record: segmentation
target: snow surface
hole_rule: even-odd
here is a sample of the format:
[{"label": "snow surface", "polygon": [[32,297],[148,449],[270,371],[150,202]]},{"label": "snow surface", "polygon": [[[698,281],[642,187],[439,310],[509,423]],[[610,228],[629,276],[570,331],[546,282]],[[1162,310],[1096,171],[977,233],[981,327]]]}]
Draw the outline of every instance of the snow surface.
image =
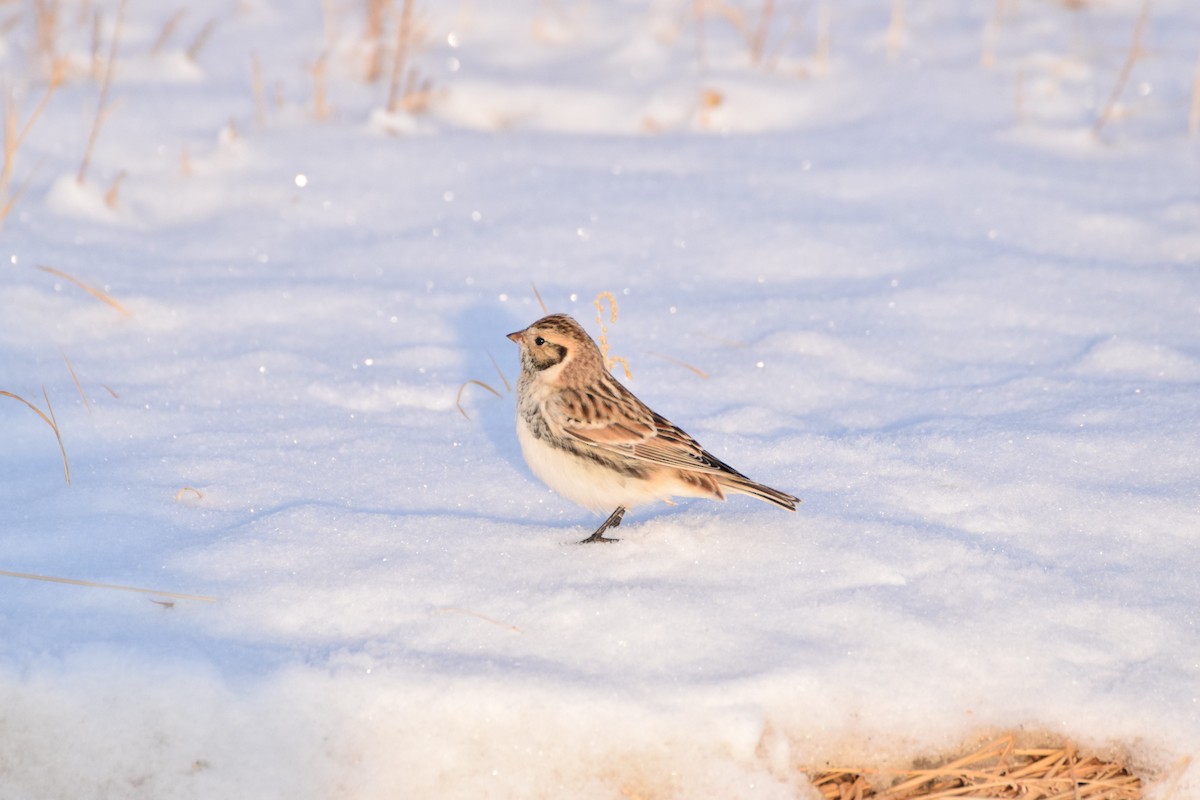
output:
[{"label": "snow surface", "polygon": [[[0,396],[0,569],[162,590],[148,595],[0,576],[0,798],[805,797],[804,767],[905,765],[1010,729],[1128,758],[1158,797],[1200,798],[1200,139],[1186,135],[1200,20],[1193,0],[1156,1],[1114,114],[1096,130],[1128,52],[1141,3],[776,3],[759,64],[728,13],[697,20],[693,2],[416,3],[423,44],[409,55],[433,90],[425,114],[386,111],[386,82],[364,84],[363,13],[356,4],[195,3],[156,53],[153,46],[176,8],[131,0],[125,14],[109,114],[83,185],[75,180],[97,103],[88,8],[100,8],[102,43],[114,30],[116,3],[61,4],[57,48],[70,74],[16,154],[12,187],[26,184],[0,234],[0,388],[54,408],[73,473],[68,487],[52,432],[24,405]],[[571,312],[598,335],[594,296],[614,292],[620,319],[606,324],[612,352],[630,360],[635,392],[741,471],[805,499],[795,515],[742,496],[630,514],[616,546],[574,546],[599,521],[541,487],[520,460],[512,402],[491,360],[513,381],[517,354],[503,335],[541,316],[532,283],[552,310]],[[32,6],[18,6],[0,43],[3,80],[23,121],[45,91],[46,57],[37,51]],[[130,312],[126,317],[38,265],[59,269],[108,292]],[[329,117],[315,120],[312,65],[323,57]],[[251,59],[263,74],[264,119],[257,122]],[[760,3],[728,4],[753,30]],[[185,53],[211,19],[217,23],[192,59]]]}]

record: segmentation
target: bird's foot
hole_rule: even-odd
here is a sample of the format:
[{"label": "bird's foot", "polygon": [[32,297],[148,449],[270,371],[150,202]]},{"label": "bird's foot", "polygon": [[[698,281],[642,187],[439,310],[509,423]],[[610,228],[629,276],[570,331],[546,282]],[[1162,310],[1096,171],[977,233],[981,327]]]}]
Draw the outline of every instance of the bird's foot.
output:
[{"label": "bird's foot", "polygon": [[620,539],[612,537],[607,537],[603,535],[608,529],[619,527],[622,517],[626,510],[624,507],[618,507],[601,525],[598,529],[585,539],[578,542],[582,544],[596,542],[601,542],[610,543],[620,541]]}]

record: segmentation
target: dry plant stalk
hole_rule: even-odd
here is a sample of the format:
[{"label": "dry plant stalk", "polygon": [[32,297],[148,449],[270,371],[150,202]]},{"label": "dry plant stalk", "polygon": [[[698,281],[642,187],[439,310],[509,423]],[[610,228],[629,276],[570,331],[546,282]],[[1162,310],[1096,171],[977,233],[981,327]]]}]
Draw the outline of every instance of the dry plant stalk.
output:
[{"label": "dry plant stalk", "polygon": [[124,316],[128,317],[133,315],[125,307],[105,292],[80,280],[74,276],[50,266],[42,265],[37,265],[37,269],[62,278],[76,285],[97,299],[105,303]]},{"label": "dry plant stalk", "polygon": [[389,86],[387,109],[390,113],[396,113],[402,109],[411,113],[419,113],[425,110],[428,103],[429,89],[430,84],[428,80],[421,82],[418,89],[418,74],[416,68],[405,70],[409,52],[415,40],[415,34],[413,24],[413,0],[403,0],[397,29],[395,51]]},{"label": "dry plant stalk", "polygon": [[1152,0],[1143,0],[1142,7],[1135,25],[1130,46],[1116,83],[1101,113],[1094,124],[1094,133],[1099,134],[1104,126],[1114,117],[1119,100],[1135,64],[1143,52],[1141,43],[1143,34],[1148,18]]},{"label": "dry plant stalk", "polygon": [[[919,800],[923,798],[1039,798],[1046,800],[1141,800],[1141,781],[1120,764],[1082,756],[1069,744],[1056,748],[1019,749],[1012,734],[988,743],[974,752],[937,767],[905,770],[882,770],[847,768],[829,769],[811,774],[812,783],[825,800]],[[879,779],[889,777],[892,783],[880,789]]]},{"label": "dry plant stalk", "polygon": [[550,313],[537,288],[535,283],[531,282],[531,286],[535,296],[542,310],[543,314],[548,314]]},{"label": "dry plant stalk", "polygon": [[79,380],[72,363],[64,351],[60,347],[60,351],[79,394],[90,416],[92,412],[90,401]]},{"label": "dry plant stalk", "polygon": [[57,89],[62,84],[65,73],[65,61],[57,61],[53,66],[49,83],[39,102],[23,125],[18,126],[16,105],[11,92],[6,90],[3,100],[3,131],[0,137],[0,150],[2,150],[3,163],[0,167],[0,225],[5,220],[26,187],[24,184],[10,194],[10,190],[16,155],[22,144]]},{"label": "dry plant stalk", "polygon": [[632,373],[627,360],[622,357],[609,355],[609,347],[607,339],[607,329],[603,320],[603,300],[608,299],[611,310],[610,322],[616,322],[618,315],[617,303],[614,295],[608,291],[602,291],[596,297],[594,303],[597,310],[597,321],[600,328],[599,343],[606,367],[611,372],[614,365],[618,363],[622,365],[626,378],[632,381]]},{"label": "dry plant stalk", "polygon": [[491,624],[508,630],[515,633],[522,633],[522,631],[518,626],[497,620],[481,613],[465,609],[454,607],[443,607],[438,609],[438,612],[442,614],[459,614],[476,618]]},{"label": "dry plant stalk", "polygon": [[53,431],[58,444],[63,462],[65,479],[68,487],[71,483],[69,464],[60,430],[45,388],[42,386],[43,395],[47,405],[48,415],[23,397],[7,391],[0,390],[0,395],[14,399],[22,403],[37,414]]},{"label": "dry plant stalk", "polygon": [[905,0],[893,0],[889,24],[885,37],[888,58],[894,58],[902,48],[905,40],[907,25],[906,19]]},{"label": "dry plant stalk", "polygon": [[689,363],[681,360],[672,356],[656,352],[649,352],[648,355],[654,356],[683,367],[692,372],[701,378],[707,379],[711,376],[708,373]]},{"label": "dry plant stalk", "polygon": [[1015,117],[1018,122],[1022,121],[1024,114],[1024,84],[1025,78],[1024,69],[1022,68],[1017,70],[1014,85],[1014,95]]},{"label": "dry plant stalk", "polygon": [[326,66],[327,58],[326,54],[322,54],[314,63],[310,70],[313,80],[313,116],[318,120],[328,119],[331,115],[331,110],[328,102],[326,88]]},{"label": "dry plant stalk", "polygon": [[819,6],[817,20],[817,35],[816,48],[813,59],[815,70],[819,73],[823,73],[828,70],[831,42],[832,15],[828,2],[824,2]]},{"label": "dry plant stalk", "polygon": [[190,492],[197,500],[204,500],[204,494],[199,490],[193,487],[185,486],[178,490],[174,497],[174,501],[177,503],[182,502]]},{"label": "dry plant stalk", "polygon": [[383,42],[386,15],[392,0],[366,0],[365,24],[363,37],[367,52],[367,59],[363,77],[366,82],[375,83],[382,75],[383,49]]},{"label": "dry plant stalk", "polygon": [[997,12],[990,16],[984,26],[982,37],[982,43],[980,59],[980,66],[984,69],[992,69],[995,65],[995,47],[998,24]]},{"label": "dry plant stalk", "polygon": [[126,0],[121,0],[118,9],[116,23],[102,80],[95,117],[91,128],[82,162],[76,180],[80,186],[85,182],[95,144],[101,128],[109,113],[108,99],[118,53],[126,5]]},{"label": "dry plant stalk", "polygon": [[147,594],[212,603],[217,602],[217,598],[206,596],[188,594],[116,584],[110,584],[78,579],[19,572],[0,570],[0,576],[97,588]]},{"label": "dry plant stalk", "polygon": [[121,184],[126,176],[126,171],[121,170],[115,177],[110,187],[104,196],[104,202],[107,208],[111,210],[115,210],[119,203],[119,193]]},{"label": "dry plant stalk", "polygon": [[500,393],[488,384],[478,380],[473,379],[469,379],[461,385],[456,396],[456,407],[465,419],[471,419],[461,404],[461,399],[464,391],[468,385],[477,385],[487,390],[497,397],[501,397]]},{"label": "dry plant stalk", "polygon": [[692,13],[694,20],[697,61],[702,71],[707,69],[707,57],[705,40],[704,21],[705,17],[704,4],[704,0],[693,0],[692,7]]},{"label": "dry plant stalk", "polygon": [[724,101],[724,97],[722,93],[716,89],[709,87],[705,87],[701,92],[698,107],[698,122],[701,127],[706,129],[711,128],[713,123],[711,114],[722,105]]},{"label": "dry plant stalk", "polygon": [[751,59],[754,64],[760,64],[763,59],[767,35],[774,8],[774,0],[763,0],[757,25],[750,39],[749,43]]},{"label": "dry plant stalk", "polygon": [[500,378],[507,392],[511,392],[512,388],[509,382],[493,356],[492,356],[489,350],[488,355],[489,359]]},{"label": "dry plant stalk", "polygon": [[160,31],[159,35],[150,50],[151,55],[155,56],[159,55],[176,30],[187,13],[187,9],[180,9],[167,20]]},{"label": "dry plant stalk", "polygon": [[36,52],[49,63],[54,64],[58,59],[56,52],[57,44],[59,13],[59,0],[34,0],[34,17]]},{"label": "dry plant stalk", "polygon": [[215,29],[217,25],[217,19],[212,19],[203,27],[186,50],[187,57],[192,61],[196,61],[200,52],[207,43]]},{"label": "dry plant stalk", "polygon": [[325,50],[331,50],[338,40],[339,36],[338,13],[337,3],[333,0],[321,0],[322,18],[322,27],[324,35]]},{"label": "dry plant stalk", "polygon": [[101,11],[98,7],[92,15],[90,55],[90,77],[92,81],[99,83],[102,78],[103,68],[103,59],[101,55],[102,39],[102,28],[103,16]]},{"label": "dry plant stalk", "polygon": [[[463,393],[467,386],[472,384],[480,386],[490,392],[497,397],[501,397],[500,393],[488,384],[478,380],[470,379],[461,385],[456,397],[456,406],[463,417],[469,420],[470,418],[461,404],[461,400]],[[488,351],[488,357],[501,380],[507,392],[512,392],[512,387],[493,356]]]},{"label": "dry plant stalk", "polygon": [[255,118],[257,125],[261,127],[265,124],[266,116],[266,102],[264,82],[260,60],[254,53],[251,57],[251,78],[255,109]]},{"label": "dry plant stalk", "polygon": [[1193,80],[1191,103],[1188,127],[1189,135],[1194,136],[1200,133],[1200,57],[1198,57]]}]

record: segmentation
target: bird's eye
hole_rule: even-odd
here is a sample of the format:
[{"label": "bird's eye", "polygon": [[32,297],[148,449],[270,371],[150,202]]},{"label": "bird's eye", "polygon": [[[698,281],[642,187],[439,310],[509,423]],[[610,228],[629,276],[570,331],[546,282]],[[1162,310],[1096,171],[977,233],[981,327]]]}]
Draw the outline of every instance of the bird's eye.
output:
[{"label": "bird's eye", "polygon": [[537,336],[534,341],[536,346],[540,346],[545,345],[546,341],[542,336]]}]

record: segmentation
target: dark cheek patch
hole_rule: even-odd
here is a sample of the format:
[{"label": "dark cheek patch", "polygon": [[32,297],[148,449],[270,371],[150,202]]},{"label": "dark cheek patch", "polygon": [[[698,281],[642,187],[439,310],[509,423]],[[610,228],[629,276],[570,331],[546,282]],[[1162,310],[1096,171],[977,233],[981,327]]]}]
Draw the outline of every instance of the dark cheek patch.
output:
[{"label": "dark cheek patch", "polygon": [[565,357],[567,351],[565,347],[554,343],[547,343],[546,345],[531,353],[533,365],[536,370],[541,371],[560,363]]}]

